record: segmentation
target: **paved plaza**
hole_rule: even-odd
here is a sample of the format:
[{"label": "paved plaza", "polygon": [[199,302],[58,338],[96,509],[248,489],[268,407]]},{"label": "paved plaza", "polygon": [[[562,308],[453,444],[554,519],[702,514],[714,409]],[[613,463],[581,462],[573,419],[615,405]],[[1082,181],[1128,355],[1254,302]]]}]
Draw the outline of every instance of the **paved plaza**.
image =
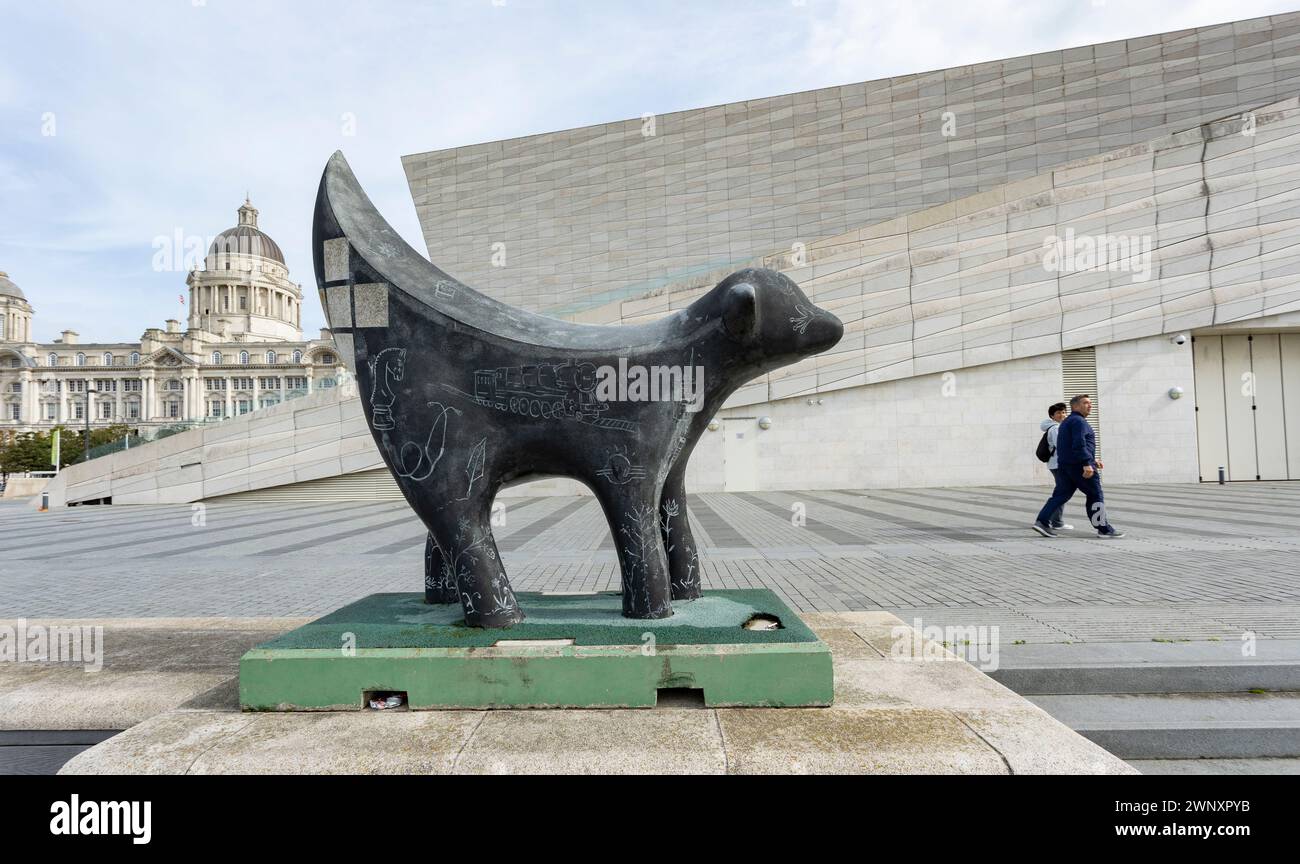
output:
[{"label": "paved plaza", "polygon": [[[1084,519],[1082,499],[1071,503],[1066,514],[1077,530],[1059,539],[1039,538],[1027,527],[1048,489],[1028,487],[699,494],[690,496],[691,521],[702,551],[705,588],[769,587],[800,611],[884,610],[930,625],[998,625],[1003,640],[1027,643],[1237,639],[1248,629],[1263,639],[1300,639],[1300,484],[1258,483],[1247,485],[1116,485],[1107,491],[1111,519],[1129,534],[1119,541],[1098,541]],[[0,505],[0,618],[277,617],[316,616],[375,591],[420,591],[424,532],[411,511],[402,503],[231,504],[82,508],[40,514],[18,503]],[[590,497],[507,498],[506,524],[496,529],[499,548],[518,590],[608,590],[617,588],[618,572],[612,541],[597,503]]]}]

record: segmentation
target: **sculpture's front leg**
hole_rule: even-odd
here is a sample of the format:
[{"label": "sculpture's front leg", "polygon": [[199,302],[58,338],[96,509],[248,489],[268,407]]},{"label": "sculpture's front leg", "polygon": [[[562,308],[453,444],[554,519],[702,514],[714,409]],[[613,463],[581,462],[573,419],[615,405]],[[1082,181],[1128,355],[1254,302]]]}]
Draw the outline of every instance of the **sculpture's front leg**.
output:
[{"label": "sculpture's front leg", "polygon": [[622,601],[624,617],[646,619],[666,618],[672,615],[670,578],[660,525],[659,490],[647,484],[633,483],[619,486],[597,486],[598,492],[618,552],[622,576]]},{"label": "sculpture's front leg", "polygon": [[443,582],[439,597],[453,578],[457,597],[464,611],[466,625],[473,627],[508,627],[523,620],[524,616],[520,609],[502,563],[491,531],[490,518],[490,497],[485,494],[448,507],[439,513],[431,532],[431,542],[442,569],[448,576]]}]

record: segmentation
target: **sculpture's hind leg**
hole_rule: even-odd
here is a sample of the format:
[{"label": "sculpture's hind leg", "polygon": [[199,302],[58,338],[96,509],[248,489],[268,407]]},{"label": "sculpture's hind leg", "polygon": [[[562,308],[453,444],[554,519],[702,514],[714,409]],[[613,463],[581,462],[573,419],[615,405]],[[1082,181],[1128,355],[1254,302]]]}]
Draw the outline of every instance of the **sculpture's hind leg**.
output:
[{"label": "sculpture's hind leg", "polygon": [[466,625],[477,627],[508,627],[524,619],[499,556],[490,525],[490,496],[485,492],[467,501],[456,502],[439,513],[431,535],[435,555],[440,557],[440,563],[454,579],[455,589],[464,610]]},{"label": "sculpture's hind leg", "polygon": [[683,466],[669,474],[661,494],[659,514],[671,583],[671,600],[693,600],[702,596],[700,566],[697,547],[689,525]]},{"label": "sculpture's hind leg", "polygon": [[622,601],[624,617],[646,619],[666,618],[672,615],[670,579],[660,524],[658,489],[648,484],[611,485],[606,481],[598,481],[597,491],[608,522],[619,557],[622,575]]},{"label": "sculpture's hind leg", "polygon": [[426,536],[424,563],[425,604],[447,604],[460,602],[455,573],[449,562],[441,552],[431,532]]}]

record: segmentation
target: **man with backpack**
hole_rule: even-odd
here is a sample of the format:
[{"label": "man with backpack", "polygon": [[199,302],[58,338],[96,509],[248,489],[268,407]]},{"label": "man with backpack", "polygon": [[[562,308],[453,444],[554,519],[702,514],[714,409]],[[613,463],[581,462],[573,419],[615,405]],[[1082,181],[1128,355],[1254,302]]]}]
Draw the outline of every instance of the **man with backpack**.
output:
[{"label": "man with backpack", "polygon": [[[1049,406],[1047,419],[1042,421],[1040,425],[1043,434],[1037,446],[1036,455],[1040,462],[1044,462],[1056,481],[1058,472],[1057,441],[1059,426],[1068,414],[1068,405],[1062,401]],[[1065,523],[1063,519],[1064,503],[1053,513],[1049,525],[1054,530],[1073,530],[1073,526]]]},{"label": "man with backpack", "polygon": [[1084,394],[1073,397],[1070,401],[1071,414],[1057,428],[1057,457],[1056,488],[1038,515],[1033,526],[1035,531],[1045,537],[1058,537],[1049,521],[1054,513],[1068,501],[1076,491],[1083,491],[1086,497],[1087,513],[1100,538],[1116,539],[1125,536],[1110,524],[1106,514],[1099,472],[1104,466],[1095,456],[1095,432],[1085,418],[1091,413],[1092,405],[1090,395]]}]

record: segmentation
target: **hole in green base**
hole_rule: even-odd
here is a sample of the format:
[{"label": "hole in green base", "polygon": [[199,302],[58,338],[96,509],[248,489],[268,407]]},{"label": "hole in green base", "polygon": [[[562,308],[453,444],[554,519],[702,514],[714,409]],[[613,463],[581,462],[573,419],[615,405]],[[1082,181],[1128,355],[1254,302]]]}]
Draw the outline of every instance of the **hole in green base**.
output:
[{"label": "hole in green base", "polygon": [[[409,710],[409,701],[407,691],[376,690],[372,691],[363,691],[363,708],[367,710],[382,711]],[[393,700],[400,700],[395,704]]]},{"label": "hole in green base", "polygon": [[746,630],[769,630],[784,629],[780,620],[777,616],[766,613],[756,613],[747,620],[742,626]]},{"label": "hole in green base", "polygon": [[658,688],[657,693],[656,708],[706,708],[703,688],[681,688]]}]

